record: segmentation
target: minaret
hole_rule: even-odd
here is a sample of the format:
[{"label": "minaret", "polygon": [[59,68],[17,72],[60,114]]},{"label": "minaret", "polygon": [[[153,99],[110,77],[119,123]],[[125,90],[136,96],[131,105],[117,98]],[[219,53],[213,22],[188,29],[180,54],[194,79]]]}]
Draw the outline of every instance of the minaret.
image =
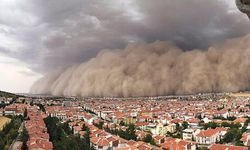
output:
[{"label": "minaret", "polygon": [[250,20],[250,0],[236,0],[236,4],[239,10],[244,13],[248,15],[248,16]]}]

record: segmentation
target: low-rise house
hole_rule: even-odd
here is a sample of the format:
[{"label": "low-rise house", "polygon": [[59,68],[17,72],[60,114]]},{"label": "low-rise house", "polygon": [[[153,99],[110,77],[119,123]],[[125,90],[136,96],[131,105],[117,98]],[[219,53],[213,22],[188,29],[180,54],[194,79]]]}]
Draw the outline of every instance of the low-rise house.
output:
[{"label": "low-rise house", "polygon": [[124,118],[124,122],[127,124],[135,124],[136,122],[136,118],[134,117],[129,116],[125,116]]},{"label": "low-rise house", "polygon": [[196,135],[200,132],[200,129],[188,128],[184,130],[183,131],[183,140],[195,140]]},{"label": "low-rise house", "polygon": [[7,115],[16,115],[17,107],[18,106],[14,106],[10,105],[8,106],[6,106],[4,110],[4,114]]},{"label": "low-rise house", "polygon": [[27,107],[27,105],[25,104],[13,104],[6,106],[4,109],[4,115],[12,115],[10,116],[19,115],[24,115],[24,112]]},{"label": "low-rise house", "polygon": [[183,131],[183,135],[182,133],[183,137],[183,140],[191,140],[195,137],[193,137],[194,130],[192,129],[186,129],[184,130]]},{"label": "low-rise house", "polygon": [[191,119],[187,119],[187,121],[189,125],[189,126],[194,128],[199,126],[199,124],[200,120],[196,118],[189,118]]},{"label": "low-rise house", "polygon": [[109,142],[111,148],[112,147],[114,149],[118,147],[119,145],[119,138],[117,136],[109,135],[110,136],[106,137]]},{"label": "low-rise house", "polygon": [[23,116],[24,115],[24,111],[19,109],[18,108],[15,114],[18,116],[20,115]]},{"label": "low-rise house", "polygon": [[171,120],[171,123],[178,124],[181,126],[183,122],[183,120],[176,118],[178,119],[175,119]]},{"label": "low-rise house", "polygon": [[166,135],[166,134],[168,131],[167,127],[162,124],[163,123],[159,123],[156,125],[156,129],[154,134],[159,135]]},{"label": "low-rise house", "polygon": [[118,123],[118,124],[122,121],[124,120],[125,114],[126,113],[118,112],[114,112],[114,115],[112,116],[112,120],[114,123]]},{"label": "low-rise house", "polygon": [[128,141],[128,143],[126,147],[115,148],[117,149],[115,150],[160,150],[162,149],[156,146],[151,145],[147,143],[141,141],[135,142],[137,141]]},{"label": "low-rise house", "polygon": [[138,118],[137,116],[137,121],[140,122],[147,122],[152,121],[152,117],[148,116],[139,116]]},{"label": "low-rise house", "polygon": [[157,135],[155,136],[153,136],[153,138],[156,144],[159,145],[165,142],[166,137],[165,136]]},{"label": "low-rise house", "polygon": [[51,142],[40,139],[31,139],[33,140],[29,140],[27,143],[29,150],[53,150],[53,146]]},{"label": "low-rise house", "polygon": [[134,124],[136,125],[135,126],[141,129],[142,130],[146,130],[148,125],[151,123],[147,122],[138,122]]},{"label": "low-rise house", "polygon": [[227,118],[229,116],[229,112],[226,110],[222,110],[217,112],[213,115],[217,117],[222,117]]},{"label": "low-rise house", "polygon": [[235,123],[240,123],[243,128],[245,121],[246,123],[247,118],[238,118],[233,121]]},{"label": "low-rise house", "polygon": [[166,150],[196,150],[197,147],[195,142],[187,141],[179,139],[171,138],[167,139],[166,140],[166,141],[160,145],[161,147],[161,149]]},{"label": "low-rise house", "polygon": [[157,133],[157,127],[156,129],[157,124],[153,123],[149,123],[147,126],[147,131],[149,131],[153,134],[159,135]]},{"label": "low-rise house", "polygon": [[88,124],[92,124],[94,120],[94,117],[93,116],[89,114],[85,114],[84,117],[84,121],[88,123]]},{"label": "low-rise house", "polygon": [[121,142],[120,144],[121,139],[119,137],[111,135],[112,134],[103,135],[99,134],[101,135],[95,136],[90,138],[91,146],[93,146],[98,150],[106,150],[112,148],[110,149],[115,149],[122,146],[123,143]]},{"label": "low-rise house", "polygon": [[82,132],[82,126],[74,126],[73,129],[73,134],[78,134],[81,130]]},{"label": "low-rise house", "polygon": [[176,124],[172,123],[171,123],[166,126],[167,130],[167,132],[174,133],[176,130]]},{"label": "low-rise house", "polygon": [[250,146],[250,133],[245,133],[244,135],[243,133],[241,140],[245,146]]},{"label": "low-rise house", "polygon": [[104,137],[92,137],[91,139],[90,137],[91,147],[92,145],[95,149],[100,150],[108,150],[110,148],[109,141]]},{"label": "low-rise house", "polygon": [[195,138],[196,142],[200,144],[200,145],[209,146],[212,144],[214,144],[222,139],[225,134],[226,134],[227,130],[226,128],[217,128],[215,129],[210,129],[199,131],[201,132],[197,134]]},{"label": "low-rise house", "polygon": [[227,128],[221,127],[217,127],[216,129],[219,133],[219,138],[222,139],[223,139],[226,134],[227,133],[229,129]]},{"label": "low-rise house", "polygon": [[118,148],[122,148],[127,146],[128,141],[122,138],[118,137],[119,139],[118,138],[119,141]]},{"label": "low-rise house", "polygon": [[165,125],[170,123],[171,119],[171,117],[166,116],[164,117],[160,117],[160,122]]},{"label": "low-rise house", "polygon": [[146,116],[153,117],[153,112],[149,110],[144,110],[140,112],[141,114],[141,116]]},{"label": "low-rise house", "polygon": [[217,144],[213,144],[210,149],[211,150],[248,150],[248,147],[238,146],[227,145]]},{"label": "low-rise house", "polygon": [[204,117],[206,118],[204,118],[201,120],[205,122],[203,123],[207,123],[212,122],[212,119],[210,118]]},{"label": "low-rise house", "polygon": [[138,140],[142,140],[148,133],[141,130],[136,130],[136,135]]},{"label": "low-rise house", "polygon": [[158,123],[154,124],[155,123],[151,123],[147,125],[147,128],[152,134],[157,135],[165,135],[169,132],[172,133],[176,131],[176,124],[172,123],[167,125],[163,125],[162,123]]}]

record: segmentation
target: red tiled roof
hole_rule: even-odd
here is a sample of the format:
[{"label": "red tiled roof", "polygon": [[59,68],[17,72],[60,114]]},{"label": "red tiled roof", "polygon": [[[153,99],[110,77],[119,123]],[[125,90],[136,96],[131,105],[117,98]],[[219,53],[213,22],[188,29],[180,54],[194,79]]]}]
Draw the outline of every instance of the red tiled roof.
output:
[{"label": "red tiled roof", "polygon": [[214,135],[218,132],[216,129],[209,129],[201,131],[200,131],[199,135],[198,133],[197,136],[202,137],[210,137]]},{"label": "red tiled roof", "polygon": [[96,144],[94,145],[105,147],[103,146],[108,146],[109,145],[109,141],[104,137],[93,137],[91,138],[90,139],[91,143]]},{"label": "red tiled roof", "polygon": [[211,146],[211,150],[248,150],[248,147],[238,146],[234,146],[224,145],[218,144],[214,144]]},{"label": "red tiled roof", "polygon": [[233,121],[236,123],[243,123],[248,119],[244,118],[238,118]]},{"label": "red tiled roof", "polygon": [[151,124],[148,122],[138,122],[134,124],[136,125],[134,126],[145,126]]}]

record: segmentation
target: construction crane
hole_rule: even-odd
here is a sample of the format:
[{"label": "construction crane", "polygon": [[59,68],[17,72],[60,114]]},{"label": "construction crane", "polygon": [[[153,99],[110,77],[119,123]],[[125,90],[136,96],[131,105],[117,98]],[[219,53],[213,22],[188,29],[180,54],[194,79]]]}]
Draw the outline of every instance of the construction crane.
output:
[{"label": "construction crane", "polygon": [[236,4],[239,10],[247,15],[249,18],[250,20],[250,0],[236,0]]}]

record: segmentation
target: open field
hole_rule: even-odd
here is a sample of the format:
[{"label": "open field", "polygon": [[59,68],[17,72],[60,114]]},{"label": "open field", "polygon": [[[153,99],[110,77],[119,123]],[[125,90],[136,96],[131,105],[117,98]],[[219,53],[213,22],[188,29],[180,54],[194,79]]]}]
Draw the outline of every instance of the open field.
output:
[{"label": "open field", "polygon": [[231,93],[230,96],[241,97],[250,97],[250,93],[244,92],[246,93],[243,92],[241,93]]},{"label": "open field", "polygon": [[10,119],[6,117],[0,117],[0,130],[2,130],[2,129],[6,123],[10,122],[11,119]]}]

